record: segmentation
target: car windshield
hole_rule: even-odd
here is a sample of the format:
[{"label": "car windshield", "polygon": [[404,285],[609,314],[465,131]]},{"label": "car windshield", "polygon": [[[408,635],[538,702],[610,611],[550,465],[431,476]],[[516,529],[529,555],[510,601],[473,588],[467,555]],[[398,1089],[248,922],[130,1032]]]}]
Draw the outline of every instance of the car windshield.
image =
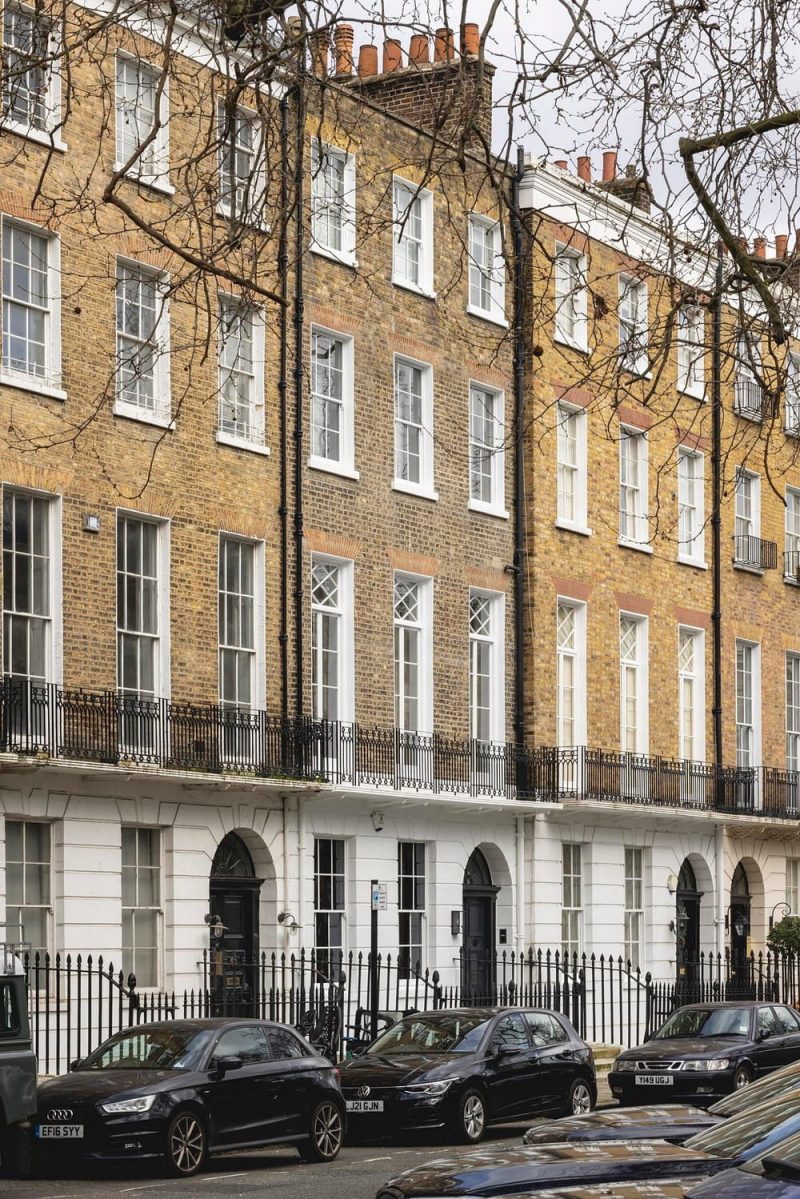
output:
[{"label": "car windshield", "polygon": [[745,1008],[689,1008],[677,1012],[671,1016],[655,1035],[654,1039],[687,1037],[744,1036],[748,1035],[750,1024],[750,1010]]},{"label": "car windshield", "polygon": [[[757,1106],[726,1122],[703,1131],[685,1142],[686,1147],[721,1157],[736,1157],[754,1148],[761,1152],[800,1129],[800,1115],[796,1093],[790,1093],[782,1098]],[[782,1124],[793,1117],[795,1122],[793,1127],[781,1128]]]},{"label": "car windshield", "polygon": [[418,1015],[406,1018],[391,1027],[368,1048],[367,1053],[377,1055],[423,1053],[428,1054],[473,1052],[479,1044],[489,1021],[485,1016],[458,1013],[450,1013],[439,1015]]},{"label": "car windshield", "polygon": [[800,1134],[795,1134],[770,1146],[764,1153],[751,1161],[743,1168],[756,1175],[761,1175],[764,1169],[763,1162],[765,1157],[787,1163],[789,1166],[800,1169]]},{"label": "car windshield", "polygon": [[125,1069],[195,1069],[212,1034],[209,1030],[176,1029],[171,1030],[140,1027],[121,1033],[111,1038],[85,1060],[81,1068],[96,1070]]},{"label": "car windshield", "polygon": [[791,1065],[773,1073],[743,1089],[737,1090],[720,1100],[708,1109],[713,1114],[728,1117],[737,1115],[752,1108],[754,1104],[760,1104],[791,1090],[795,1095],[800,1087],[800,1061]]}]

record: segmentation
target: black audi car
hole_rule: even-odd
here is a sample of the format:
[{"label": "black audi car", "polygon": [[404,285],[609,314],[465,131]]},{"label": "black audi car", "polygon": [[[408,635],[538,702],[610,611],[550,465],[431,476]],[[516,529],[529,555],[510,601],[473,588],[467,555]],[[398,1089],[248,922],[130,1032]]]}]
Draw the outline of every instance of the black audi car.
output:
[{"label": "black audi car", "polygon": [[527,1144],[548,1144],[558,1142],[649,1139],[664,1139],[680,1144],[705,1128],[720,1124],[726,1120],[780,1095],[794,1091],[800,1103],[800,1061],[775,1071],[746,1088],[741,1088],[706,1108],[680,1104],[669,1104],[605,1109],[578,1116],[559,1119],[538,1119],[526,1132],[522,1140]]},{"label": "black audi car", "polygon": [[800,1109],[794,1094],[760,1106],[727,1122],[724,1126],[707,1129],[680,1146],[664,1141],[630,1141],[548,1145],[482,1150],[460,1157],[435,1161],[403,1173],[380,1188],[376,1199],[435,1199],[439,1196],[474,1196],[489,1197],[533,1194],[542,1190],[607,1183],[632,1183],[642,1181],[697,1179],[737,1167],[763,1153],[800,1130]]},{"label": "black audi car", "polygon": [[748,1002],[686,1005],[674,1013],[646,1044],[623,1052],[615,1061],[608,1080],[612,1092],[621,1104],[636,1104],[654,1099],[664,1102],[685,1100],[698,1105],[709,1104],[775,1069],[800,1059],[800,1015],[787,1005]]},{"label": "black audi car", "polygon": [[536,1113],[590,1112],[596,1100],[596,1084],[592,1052],[564,1017],[557,1013],[536,1009],[470,1008],[412,1014],[394,1025],[374,1041],[363,1054],[342,1066],[342,1087],[348,1114],[348,1127],[354,1136],[386,1135],[398,1129],[445,1126],[458,1141],[479,1142],[490,1122],[517,1120]]},{"label": "black audi car", "polygon": [[343,1142],[345,1111],[337,1070],[293,1030],[282,1025],[252,1020],[181,1020],[140,1025],[114,1035],[66,1075],[41,1084],[38,1095],[38,1115],[33,1128],[38,1159],[45,1164],[57,1154],[59,1168],[81,1160],[123,1161],[162,1157],[173,1174],[188,1177],[201,1168],[208,1154],[278,1143],[293,1143],[308,1160],[327,1161],[335,1159]]}]

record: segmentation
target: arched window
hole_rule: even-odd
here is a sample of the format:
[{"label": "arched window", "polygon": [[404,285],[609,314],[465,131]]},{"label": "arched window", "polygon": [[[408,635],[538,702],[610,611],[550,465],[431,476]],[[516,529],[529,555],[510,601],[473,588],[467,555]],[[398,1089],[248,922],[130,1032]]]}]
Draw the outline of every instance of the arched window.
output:
[{"label": "arched window", "polygon": [[698,890],[695,873],[689,860],[685,859],[681,867],[678,879],[678,891],[696,892]]},{"label": "arched window", "polygon": [[492,886],[492,879],[491,872],[485,857],[480,849],[476,848],[468,860],[464,876],[464,886]]},{"label": "arched window", "polygon": [[211,869],[211,878],[255,878],[255,869],[252,857],[242,838],[235,833],[231,832],[224,837],[215,854]]}]

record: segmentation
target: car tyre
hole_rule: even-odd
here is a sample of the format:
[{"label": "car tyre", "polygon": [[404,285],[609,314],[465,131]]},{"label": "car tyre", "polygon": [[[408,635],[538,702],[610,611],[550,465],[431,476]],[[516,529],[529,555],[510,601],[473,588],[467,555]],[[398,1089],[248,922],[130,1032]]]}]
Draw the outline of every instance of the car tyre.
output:
[{"label": "car tyre", "polygon": [[753,1080],[753,1072],[749,1066],[742,1064],[735,1070],[733,1078],[733,1090],[735,1091],[743,1088],[749,1085]]},{"label": "car tyre", "polygon": [[566,1111],[568,1116],[576,1116],[588,1114],[593,1110],[595,1100],[590,1086],[582,1077],[573,1080],[568,1093],[566,1104]]},{"label": "car tyre", "polygon": [[482,1139],[486,1130],[487,1121],[486,1102],[482,1093],[476,1089],[469,1089],[463,1093],[458,1102],[452,1122],[452,1131],[454,1139],[460,1143],[475,1144]]},{"label": "car tyre", "polygon": [[298,1151],[303,1159],[310,1162],[331,1162],[337,1157],[342,1147],[344,1135],[344,1121],[341,1107],[328,1099],[316,1105],[309,1123],[309,1138],[298,1146]]},{"label": "car tyre", "polygon": [[166,1136],[166,1156],[170,1172],[176,1177],[190,1177],[197,1173],[204,1165],[207,1154],[207,1140],[205,1128],[198,1115],[190,1109],[181,1109],[175,1114],[170,1122]]}]

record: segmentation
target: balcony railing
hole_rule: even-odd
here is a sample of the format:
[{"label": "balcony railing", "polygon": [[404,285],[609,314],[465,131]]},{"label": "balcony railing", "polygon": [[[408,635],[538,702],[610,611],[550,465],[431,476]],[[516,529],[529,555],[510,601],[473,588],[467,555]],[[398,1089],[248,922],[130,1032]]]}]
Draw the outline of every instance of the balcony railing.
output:
[{"label": "balcony railing", "polygon": [[791,551],[785,551],[783,556],[784,562],[784,578],[789,581],[800,584],[800,551],[795,550]]},{"label": "balcony railing", "polygon": [[777,543],[752,536],[735,534],[734,539],[734,564],[756,570],[776,569],[777,565]]},{"label": "balcony railing", "polygon": [[772,398],[764,390],[759,381],[749,378],[739,378],[735,380],[734,391],[734,410],[736,414],[750,420],[759,422],[769,419],[772,414],[773,408]]}]

